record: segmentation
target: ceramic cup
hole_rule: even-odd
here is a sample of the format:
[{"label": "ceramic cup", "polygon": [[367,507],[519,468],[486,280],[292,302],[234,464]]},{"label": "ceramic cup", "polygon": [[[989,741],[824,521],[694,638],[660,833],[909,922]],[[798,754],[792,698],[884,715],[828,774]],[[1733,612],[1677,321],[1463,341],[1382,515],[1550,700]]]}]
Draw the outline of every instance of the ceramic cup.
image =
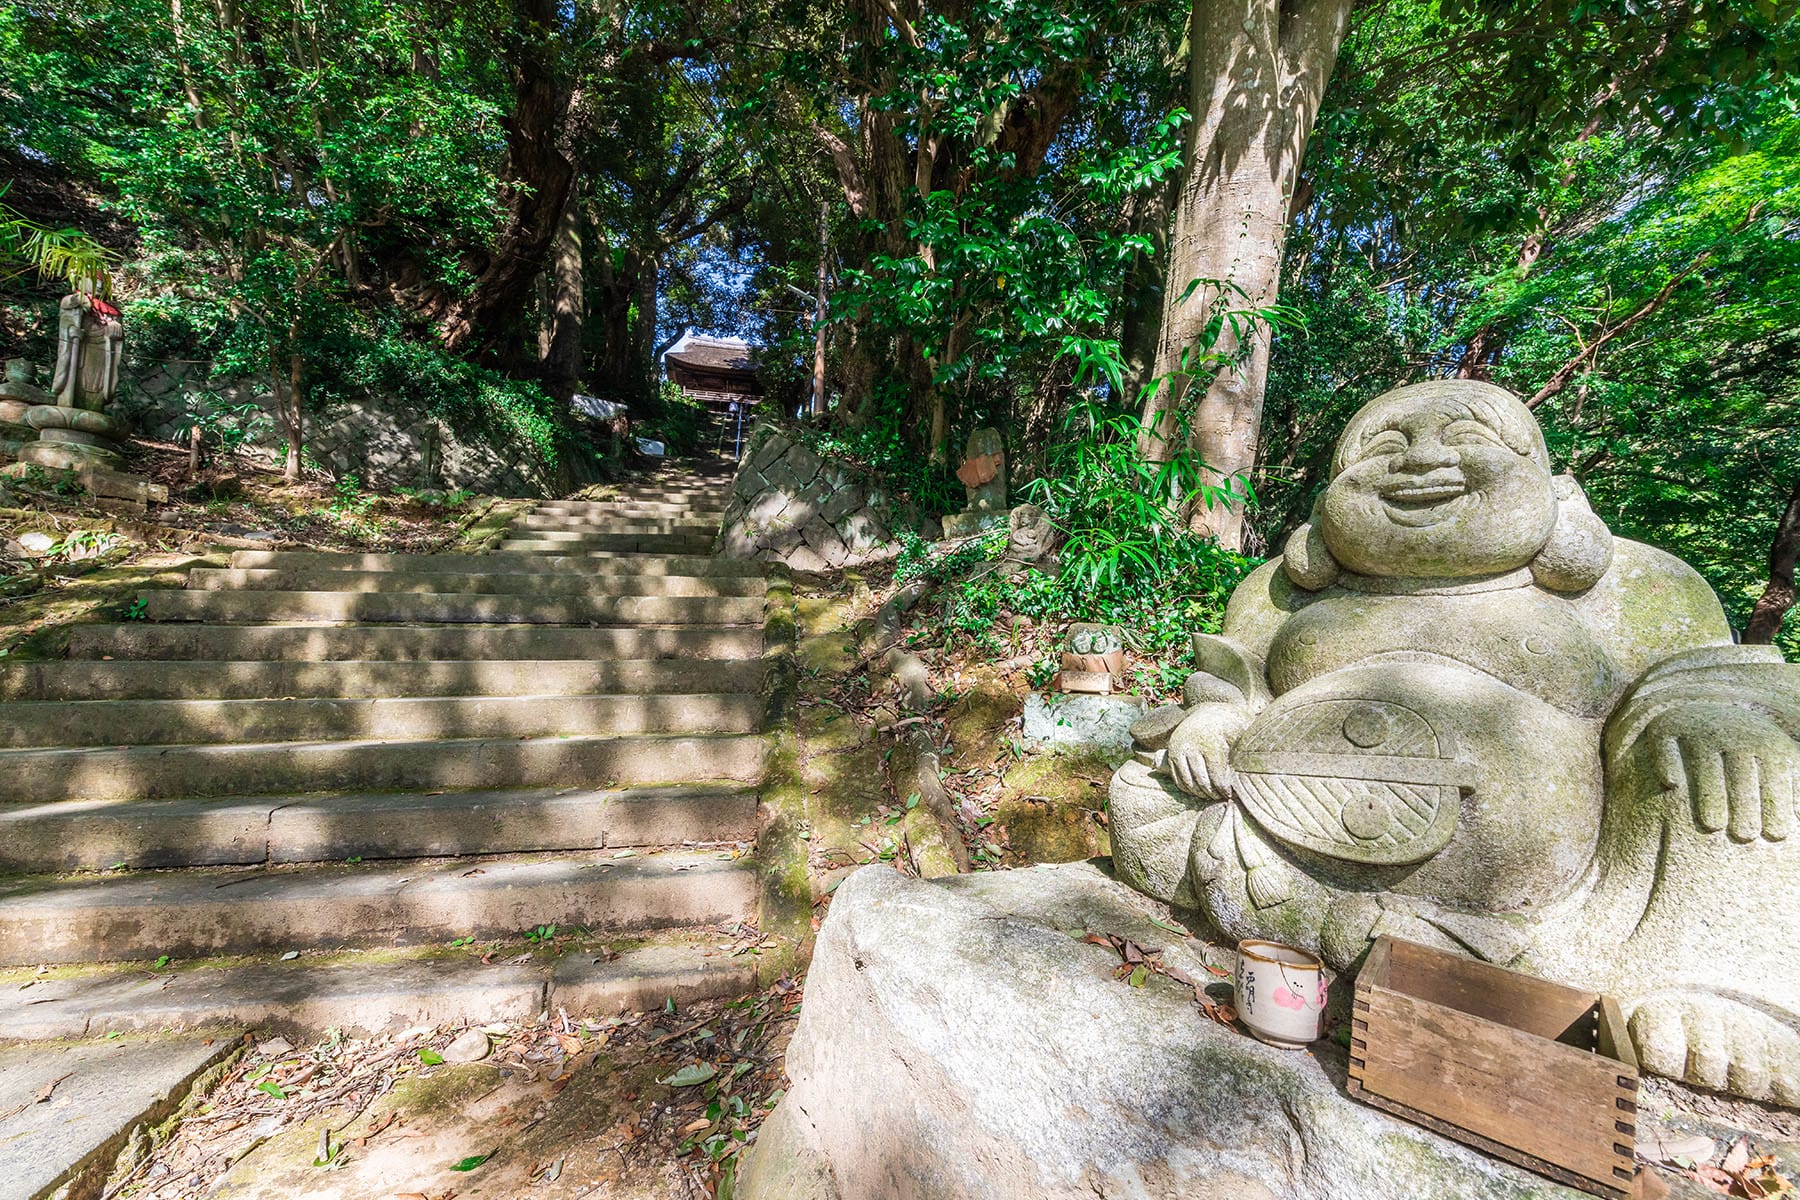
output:
[{"label": "ceramic cup", "polygon": [[1319,1038],[1326,1005],[1327,993],[1321,958],[1307,951],[1270,941],[1246,940],[1238,943],[1239,958],[1235,986],[1239,1017],[1257,1038],[1273,1045],[1289,1048],[1301,1048]]}]

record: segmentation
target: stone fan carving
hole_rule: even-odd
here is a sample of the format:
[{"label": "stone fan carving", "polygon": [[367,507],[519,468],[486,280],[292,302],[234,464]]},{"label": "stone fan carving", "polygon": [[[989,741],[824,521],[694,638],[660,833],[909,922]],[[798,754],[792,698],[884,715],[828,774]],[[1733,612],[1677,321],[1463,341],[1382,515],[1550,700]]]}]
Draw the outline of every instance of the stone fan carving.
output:
[{"label": "stone fan carving", "polygon": [[1441,850],[1454,834],[1462,791],[1474,787],[1474,768],[1457,760],[1452,736],[1412,709],[1391,701],[1334,698],[1298,703],[1285,712],[1272,708],[1239,742],[1231,755],[1239,799],[1253,819],[1279,838],[1331,857],[1377,866],[1421,862]]}]

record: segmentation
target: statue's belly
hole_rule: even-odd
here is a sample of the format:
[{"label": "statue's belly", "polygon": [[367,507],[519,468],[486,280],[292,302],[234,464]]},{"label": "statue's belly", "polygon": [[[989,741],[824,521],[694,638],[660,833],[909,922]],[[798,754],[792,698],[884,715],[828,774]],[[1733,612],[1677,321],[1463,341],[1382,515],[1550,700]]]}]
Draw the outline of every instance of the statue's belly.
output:
[{"label": "statue's belly", "polygon": [[1519,912],[1552,899],[1583,874],[1595,847],[1603,801],[1598,722],[1576,716],[1460,663],[1421,658],[1360,664],[1326,674],[1278,698],[1248,729],[1232,752],[1239,804],[1262,832],[1288,849],[1306,871],[1332,886],[1397,893],[1476,911]]},{"label": "statue's belly", "polygon": [[1267,657],[1270,684],[1277,695],[1376,657],[1434,659],[1456,662],[1581,717],[1604,717],[1616,701],[1621,682],[1610,656],[1566,600],[1529,587],[1468,595],[1375,595],[1339,590],[1324,595],[1286,621],[1272,643]]}]

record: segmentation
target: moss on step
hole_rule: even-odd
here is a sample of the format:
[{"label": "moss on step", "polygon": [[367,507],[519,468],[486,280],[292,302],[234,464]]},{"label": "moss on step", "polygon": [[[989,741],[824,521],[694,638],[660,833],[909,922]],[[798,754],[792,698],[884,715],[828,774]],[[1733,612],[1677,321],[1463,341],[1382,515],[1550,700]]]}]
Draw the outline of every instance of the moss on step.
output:
[{"label": "moss on step", "polygon": [[157,555],[153,561],[100,569],[73,579],[61,580],[0,605],[0,649],[8,661],[39,661],[65,657],[71,627],[78,624],[115,622],[126,618],[139,592],[148,588],[178,588],[184,586],[188,569],[200,566],[224,566],[228,561],[228,555]]},{"label": "moss on step", "polygon": [[794,723],[799,678],[793,654],[797,630],[791,575],[783,566],[771,566],[765,602],[765,659],[770,662],[768,720],[771,733],[762,791],[756,853],[760,879],[758,928],[772,940],[757,960],[758,982],[765,987],[784,974],[803,969],[810,957],[812,889],[808,868],[808,826],[805,788],[801,777],[799,740]]},{"label": "moss on step", "polygon": [[1097,816],[1103,810],[1111,768],[1103,760],[1078,756],[1042,754],[1014,763],[1004,774],[1003,791],[992,812],[998,823],[1005,826],[1012,849],[1029,862],[1076,861],[1110,853],[1109,839]]},{"label": "moss on step", "polygon": [[943,723],[950,739],[952,763],[962,769],[992,764],[1006,746],[1006,733],[1009,723],[1022,712],[1022,698],[1003,680],[981,674],[972,679],[965,674],[962,685],[967,689],[943,715]]},{"label": "moss on step", "polygon": [[761,882],[758,928],[772,939],[772,947],[757,959],[759,983],[766,986],[780,976],[803,967],[810,956],[813,891],[808,868],[809,825],[806,810],[806,791],[801,781],[797,735],[790,727],[775,731],[763,789],[761,823],[756,849]]},{"label": "moss on step", "polygon": [[514,520],[535,506],[536,501],[480,497],[471,502],[470,513],[465,519],[458,537],[451,549],[455,552],[470,553],[482,553],[497,546]]}]

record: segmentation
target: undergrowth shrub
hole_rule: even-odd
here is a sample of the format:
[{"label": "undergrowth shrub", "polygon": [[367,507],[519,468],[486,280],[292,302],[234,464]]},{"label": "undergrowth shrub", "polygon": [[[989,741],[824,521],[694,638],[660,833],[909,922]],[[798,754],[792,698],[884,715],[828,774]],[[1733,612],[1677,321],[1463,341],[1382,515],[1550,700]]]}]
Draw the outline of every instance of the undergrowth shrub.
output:
[{"label": "undergrowth shrub", "polygon": [[[1031,481],[1023,490],[1066,535],[1059,575],[1006,562],[1007,530],[994,529],[941,551],[913,535],[903,538],[896,569],[899,579],[929,578],[941,585],[935,620],[945,645],[993,653],[1022,651],[1019,639],[1008,636],[1011,616],[1058,626],[1071,622],[1101,622],[1124,627],[1130,647],[1147,662],[1134,681],[1144,693],[1163,696],[1177,688],[1189,669],[1188,636],[1195,632],[1218,632],[1229,594],[1260,561],[1222,548],[1213,539],[1193,534],[1178,517],[1182,498],[1198,493],[1203,501],[1222,502],[1225,493],[1201,485],[1198,464],[1184,454],[1165,464],[1145,464],[1135,452],[1136,416],[1107,413],[1083,406],[1073,414],[1076,435],[1052,449],[1048,477]],[[1032,683],[1041,685],[1055,669],[1052,661],[1040,664]]]},{"label": "undergrowth shrub", "polygon": [[717,430],[711,423],[711,414],[703,403],[687,394],[679,385],[669,380],[662,380],[648,407],[650,412],[643,420],[633,420],[632,431],[634,436],[662,442],[671,455],[688,455],[710,447],[701,445],[711,437],[716,438]]}]

